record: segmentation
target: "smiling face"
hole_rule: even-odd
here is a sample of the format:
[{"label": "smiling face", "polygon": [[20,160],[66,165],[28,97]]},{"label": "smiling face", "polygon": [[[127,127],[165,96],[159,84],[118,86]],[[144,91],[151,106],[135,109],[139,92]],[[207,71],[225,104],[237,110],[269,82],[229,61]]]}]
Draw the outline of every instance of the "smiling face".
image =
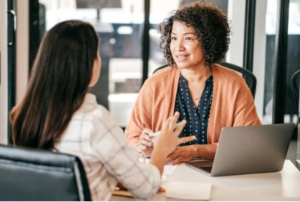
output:
[{"label": "smiling face", "polygon": [[177,21],[176,20],[173,24],[172,28],[170,48],[171,50],[172,56],[178,68],[183,69],[187,68],[189,69],[193,69],[198,67],[205,64],[205,60],[200,43],[199,39],[198,39],[194,28],[190,26],[188,27],[187,28],[186,23]]}]

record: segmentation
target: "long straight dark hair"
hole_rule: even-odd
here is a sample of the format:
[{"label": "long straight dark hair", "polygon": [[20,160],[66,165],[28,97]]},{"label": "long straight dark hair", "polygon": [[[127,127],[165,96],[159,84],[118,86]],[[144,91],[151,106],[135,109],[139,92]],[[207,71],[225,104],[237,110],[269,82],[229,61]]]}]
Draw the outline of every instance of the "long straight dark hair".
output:
[{"label": "long straight dark hair", "polygon": [[47,149],[53,149],[55,144],[59,139],[67,127],[75,111],[82,105],[92,77],[93,67],[94,62],[97,58],[97,54],[99,41],[97,34],[91,25],[81,21],[73,20],[59,23],[49,30],[43,39],[39,48],[33,67],[27,90],[25,96],[19,105],[12,110],[10,117],[13,139],[14,144],[27,147]]}]

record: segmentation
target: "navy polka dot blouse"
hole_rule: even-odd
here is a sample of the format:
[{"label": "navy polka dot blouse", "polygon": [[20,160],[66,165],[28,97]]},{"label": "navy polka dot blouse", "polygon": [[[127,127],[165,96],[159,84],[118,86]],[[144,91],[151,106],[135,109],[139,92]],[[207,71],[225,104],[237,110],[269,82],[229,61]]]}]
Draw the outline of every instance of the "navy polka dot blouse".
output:
[{"label": "navy polka dot blouse", "polygon": [[184,119],[188,122],[179,137],[183,137],[195,135],[198,138],[194,141],[179,145],[181,146],[195,144],[207,144],[207,128],[209,120],[211,106],[213,95],[213,76],[211,75],[206,81],[204,90],[199,101],[197,109],[195,107],[193,103],[191,95],[188,88],[187,80],[181,75],[180,75],[178,88],[176,97],[175,110],[176,111],[180,112],[180,117],[178,122]]}]

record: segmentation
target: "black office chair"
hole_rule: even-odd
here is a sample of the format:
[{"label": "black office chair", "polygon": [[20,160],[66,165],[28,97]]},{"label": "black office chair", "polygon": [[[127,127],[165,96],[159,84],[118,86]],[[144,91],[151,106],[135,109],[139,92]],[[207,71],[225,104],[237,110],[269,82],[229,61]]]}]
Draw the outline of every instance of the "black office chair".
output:
[{"label": "black office chair", "polygon": [[296,71],[292,76],[292,81],[293,93],[295,97],[295,100],[297,108],[298,110],[299,100],[299,84],[300,74],[300,70]]},{"label": "black office chair", "polygon": [[[241,73],[247,84],[253,96],[253,98],[255,98],[256,88],[257,81],[255,75],[253,74],[249,71],[243,68],[233,64],[224,62],[218,63],[223,66],[233,70],[239,73]],[[168,67],[168,65],[164,65],[154,70],[153,74],[157,71],[166,67]]]},{"label": "black office chair", "polygon": [[30,149],[20,148],[9,146],[0,145],[0,201],[37,201],[43,201],[41,200],[53,201],[57,200],[62,201],[86,201],[90,201],[91,199],[89,188],[84,169],[82,164],[78,157],[64,154],[60,154],[52,152]]}]

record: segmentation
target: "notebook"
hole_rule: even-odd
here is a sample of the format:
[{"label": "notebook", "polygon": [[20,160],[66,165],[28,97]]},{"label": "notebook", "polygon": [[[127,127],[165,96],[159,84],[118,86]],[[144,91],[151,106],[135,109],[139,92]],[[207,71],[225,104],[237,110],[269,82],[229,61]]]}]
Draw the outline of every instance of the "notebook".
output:
[{"label": "notebook", "polygon": [[212,187],[211,183],[190,182],[175,181],[170,181],[166,190],[166,197],[171,198],[173,198],[185,200],[208,200],[210,199],[211,187]]}]

